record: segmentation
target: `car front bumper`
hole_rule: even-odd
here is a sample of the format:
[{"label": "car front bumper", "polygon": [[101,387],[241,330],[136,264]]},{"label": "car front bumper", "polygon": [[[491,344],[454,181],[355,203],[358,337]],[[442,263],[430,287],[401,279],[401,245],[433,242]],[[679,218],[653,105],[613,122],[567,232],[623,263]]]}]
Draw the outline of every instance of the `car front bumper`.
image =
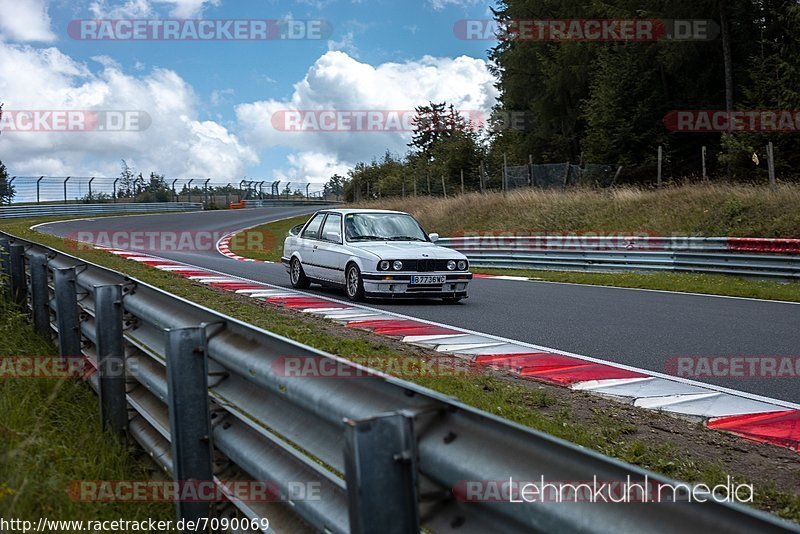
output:
[{"label": "car front bumper", "polygon": [[[396,274],[388,273],[362,273],[365,296],[374,298],[466,298],[468,285],[474,276],[470,273],[431,272],[408,274]],[[447,279],[444,284],[411,284],[411,276],[443,276]]]}]

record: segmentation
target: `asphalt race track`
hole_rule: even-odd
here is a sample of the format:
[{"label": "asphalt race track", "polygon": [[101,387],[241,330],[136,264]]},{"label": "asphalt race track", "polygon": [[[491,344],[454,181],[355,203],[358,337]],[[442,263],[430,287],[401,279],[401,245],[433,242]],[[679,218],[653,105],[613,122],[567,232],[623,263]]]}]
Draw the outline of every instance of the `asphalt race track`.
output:
[{"label": "asphalt race track", "polygon": [[[446,305],[438,301],[371,301],[367,305],[407,315],[663,373],[668,360],[676,356],[800,356],[800,304],[540,282],[476,279],[471,284],[468,299],[457,305]],[[43,225],[39,231],[61,236],[74,236],[76,232],[127,231],[171,232],[194,231],[229,232],[270,221],[307,213],[315,208],[296,207],[89,219]],[[215,251],[181,252],[152,251],[139,248],[155,255],[238,276],[290,288],[288,276],[282,265],[242,262],[226,258]],[[789,378],[718,378],[707,382],[760,395],[800,403],[799,377]],[[311,291],[344,299],[344,294],[315,287]]]}]

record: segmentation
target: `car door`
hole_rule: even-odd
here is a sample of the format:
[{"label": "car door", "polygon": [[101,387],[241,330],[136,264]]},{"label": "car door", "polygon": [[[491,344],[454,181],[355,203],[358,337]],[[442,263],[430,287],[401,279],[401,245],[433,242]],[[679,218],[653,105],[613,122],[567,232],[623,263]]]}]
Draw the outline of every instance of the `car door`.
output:
[{"label": "car door", "polygon": [[298,241],[298,251],[301,258],[304,271],[307,277],[316,278],[320,276],[317,269],[315,256],[319,243],[319,238],[322,224],[327,214],[323,212],[315,215],[302,232]]},{"label": "car door", "polygon": [[344,269],[347,256],[343,248],[342,231],[342,215],[337,213],[329,213],[322,226],[320,234],[320,240],[314,253],[315,263],[320,277],[326,280],[341,284],[344,284]]}]

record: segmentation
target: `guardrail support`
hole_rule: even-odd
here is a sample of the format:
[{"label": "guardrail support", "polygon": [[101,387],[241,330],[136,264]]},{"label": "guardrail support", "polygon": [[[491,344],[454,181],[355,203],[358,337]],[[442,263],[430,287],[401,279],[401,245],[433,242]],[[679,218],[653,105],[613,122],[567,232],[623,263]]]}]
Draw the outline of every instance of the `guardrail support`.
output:
[{"label": "guardrail support", "polygon": [[20,244],[11,244],[9,248],[10,252],[10,268],[11,294],[13,299],[17,304],[21,305],[25,304],[27,297],[27,285],[25,275],[25,266],[24,245]]},{"label": "guardrail support", "polygon": [[414,436],[412,418],[402,412],[360,421],[346,420],[345,449],[345,475],[349,498],[350,532],[357,534],[376,532],[402,534],[419,532],[420,528],[418,497],[416,440]]},{"label": "guardrail support", "polygon": [[30,287],[32,306],[32,313],[35,330],[46,339],[51,339],[50,312],[49,303],[50,297],[48,284],[47,255],[38,253],[31,253],[29,256],[30,272]]},{"label": "guardrail support", "polygon": [[[213,483],[213,454],[208,395],[208,368],[205,327],[192,327],[169,330],[166,350],[167,366],[168,402],[174,479],[178,484]],[[214,506],[212,502],[182,502],[177,501],[177,513],[180,518],[196,521],[200,519],[213,517]]]},{"label": "guardrail support", "polygon": [[0,278],[5,278],[5,280],[0,280],[0,281],[4,287],[2,293],[5,295],[11,295],[11,282],[10,277],[11,273],[10,268],[10,263],[9,250],[10,244],[8,238],[0,238]]},{"label": "guardrail support", "polygon": [[76,268],[63,268],[54,270],[54,280],[59,348],[60,357],[65,358],[76,358],[82,356],[81,345],[80,320],[77,299]]},{"label": "guardrail support", "polygon": [[95,286],[95,310],[97,341],[96,345],[99,374],[99,390],[101,418],[104,428],[108,428],[121,437],[125,436],[128,425],[125,366],[125,356],[123,342],[122,286],[118,285]]}]

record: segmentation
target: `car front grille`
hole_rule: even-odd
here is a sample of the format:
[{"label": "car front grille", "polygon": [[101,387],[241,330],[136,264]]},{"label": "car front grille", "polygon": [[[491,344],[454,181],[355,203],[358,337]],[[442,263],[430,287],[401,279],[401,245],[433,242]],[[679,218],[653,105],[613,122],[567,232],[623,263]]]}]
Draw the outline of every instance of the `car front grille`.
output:
[{"label": "car front grille", "polygon": [[404,270],[408,271],[423,272],[448,271],[447,264],[449,260],[420,259],[422,260],[416,260],[404,261]]}]

